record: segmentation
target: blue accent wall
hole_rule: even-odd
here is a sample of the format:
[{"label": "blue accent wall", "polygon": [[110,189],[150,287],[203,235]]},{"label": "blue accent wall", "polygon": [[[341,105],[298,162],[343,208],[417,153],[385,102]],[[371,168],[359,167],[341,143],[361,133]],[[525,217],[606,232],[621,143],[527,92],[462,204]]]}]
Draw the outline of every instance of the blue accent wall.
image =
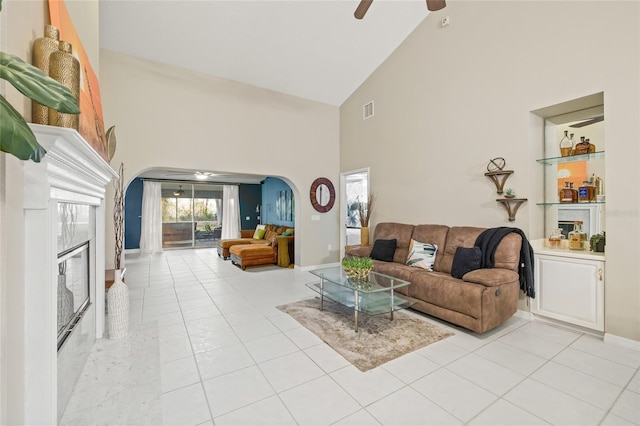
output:
[{"label": "blue accent wall", "polygon": [[293,200],[293,193],[289,185],[279,178],[268,177],[263,181],[262,190],[261,224],[272,224],[294,227],[294,220],[288,221],[278,220],[277,217],[276,205],[280,191],[290,191],[293,205],[291,210],[295,212],[295,200]]},{"label": "blue accent wall", "polygon": [[131,182],[126,190],[124,204],[124,249],[138,249],[139,247],[141,231],[141,210],[142,204],[143,182],[141,178],[136,178]]},{"label": "blue accent wall", "polygon": [[260,212],[256,212],[256,206],[260,205],[262,201],[262,189],[260,184],[241,184],[239,187],[240,215],[240,219],[241,229],[255,229],[260,222],[259,219]]}]

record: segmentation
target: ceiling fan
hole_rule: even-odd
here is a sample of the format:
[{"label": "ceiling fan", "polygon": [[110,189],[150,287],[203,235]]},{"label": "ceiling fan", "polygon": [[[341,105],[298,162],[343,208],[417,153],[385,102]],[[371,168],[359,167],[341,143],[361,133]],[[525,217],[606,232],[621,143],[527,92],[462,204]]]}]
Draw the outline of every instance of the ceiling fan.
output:
[{"label": "ceiling fan", "polygon": [[[362,19],[366,13],[371,4],[373,0],[361,0],[359,4],[354,13],[355,19]],[[428,11],[437,11],[443,9],[446,5],[445,0],[426,0],[427,6]]]},{"label": "ceiling fan", "polygon": [[575,128],[579,128],[593,124],[604,120],[604,115],[599,115],[601,116],[596,116],[590,119],[578,123],[574,123],[568,127]]},{"label": "ceiling fan", "polygon": [[179,197],[183,195],[185,191],[182,189],[182,185],[180,185],[178,190],[174,190],[173,193],[174,196]]}]

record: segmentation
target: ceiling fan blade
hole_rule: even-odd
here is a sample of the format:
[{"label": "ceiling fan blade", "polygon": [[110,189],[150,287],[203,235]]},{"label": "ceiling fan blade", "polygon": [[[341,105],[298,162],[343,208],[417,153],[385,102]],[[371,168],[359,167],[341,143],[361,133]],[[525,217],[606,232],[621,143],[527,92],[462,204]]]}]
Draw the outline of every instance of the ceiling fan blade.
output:
[{"label": "ceiling fan blade", "polygon": [[447,6],[445,0],[426,0],[427,5],[427,9],[430,11],[437,11],[442,9]]},{"label": "ceiling fan blade", "polygon": [[361,0],[361,1],[356,9],[354,13],[355,18],[358,19],[362,19],[366,13],[371,4],[373,0]]},{"label": "ceiling fan blade", "polygon": [[579,128],[593,124],[604,120],[604,115],[600,116],[598,116],[588,120],[578,123],[569,126],[569,127],[574,128]]}]

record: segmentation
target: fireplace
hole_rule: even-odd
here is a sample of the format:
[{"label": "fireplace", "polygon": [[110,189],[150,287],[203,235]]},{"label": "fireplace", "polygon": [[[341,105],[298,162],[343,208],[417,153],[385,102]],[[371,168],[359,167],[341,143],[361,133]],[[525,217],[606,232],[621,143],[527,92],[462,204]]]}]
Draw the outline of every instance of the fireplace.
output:
[{"label": "fireplace", "polygon": [[95,340],[103,336],[104,325],[105,215],[106,186],[118,175],[74,129],[30,124],[31,129],[47,153],[40,163],[24,162],[24,215],[25,219],[24,320],[24,354],[27,364],[24,374],[24,424],[58,424]]}]

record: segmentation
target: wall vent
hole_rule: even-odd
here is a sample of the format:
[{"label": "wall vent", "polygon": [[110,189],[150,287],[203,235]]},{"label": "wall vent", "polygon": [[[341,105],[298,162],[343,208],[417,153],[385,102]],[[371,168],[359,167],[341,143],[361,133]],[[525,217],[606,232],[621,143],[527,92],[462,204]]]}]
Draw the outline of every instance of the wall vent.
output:
[{"label": "wall vent", "polygon": [[370,102],[364,105],[363,108],[363,119],[367,119],[373,116],[374,114],[374,103],[375,102],[371,101]]}]

